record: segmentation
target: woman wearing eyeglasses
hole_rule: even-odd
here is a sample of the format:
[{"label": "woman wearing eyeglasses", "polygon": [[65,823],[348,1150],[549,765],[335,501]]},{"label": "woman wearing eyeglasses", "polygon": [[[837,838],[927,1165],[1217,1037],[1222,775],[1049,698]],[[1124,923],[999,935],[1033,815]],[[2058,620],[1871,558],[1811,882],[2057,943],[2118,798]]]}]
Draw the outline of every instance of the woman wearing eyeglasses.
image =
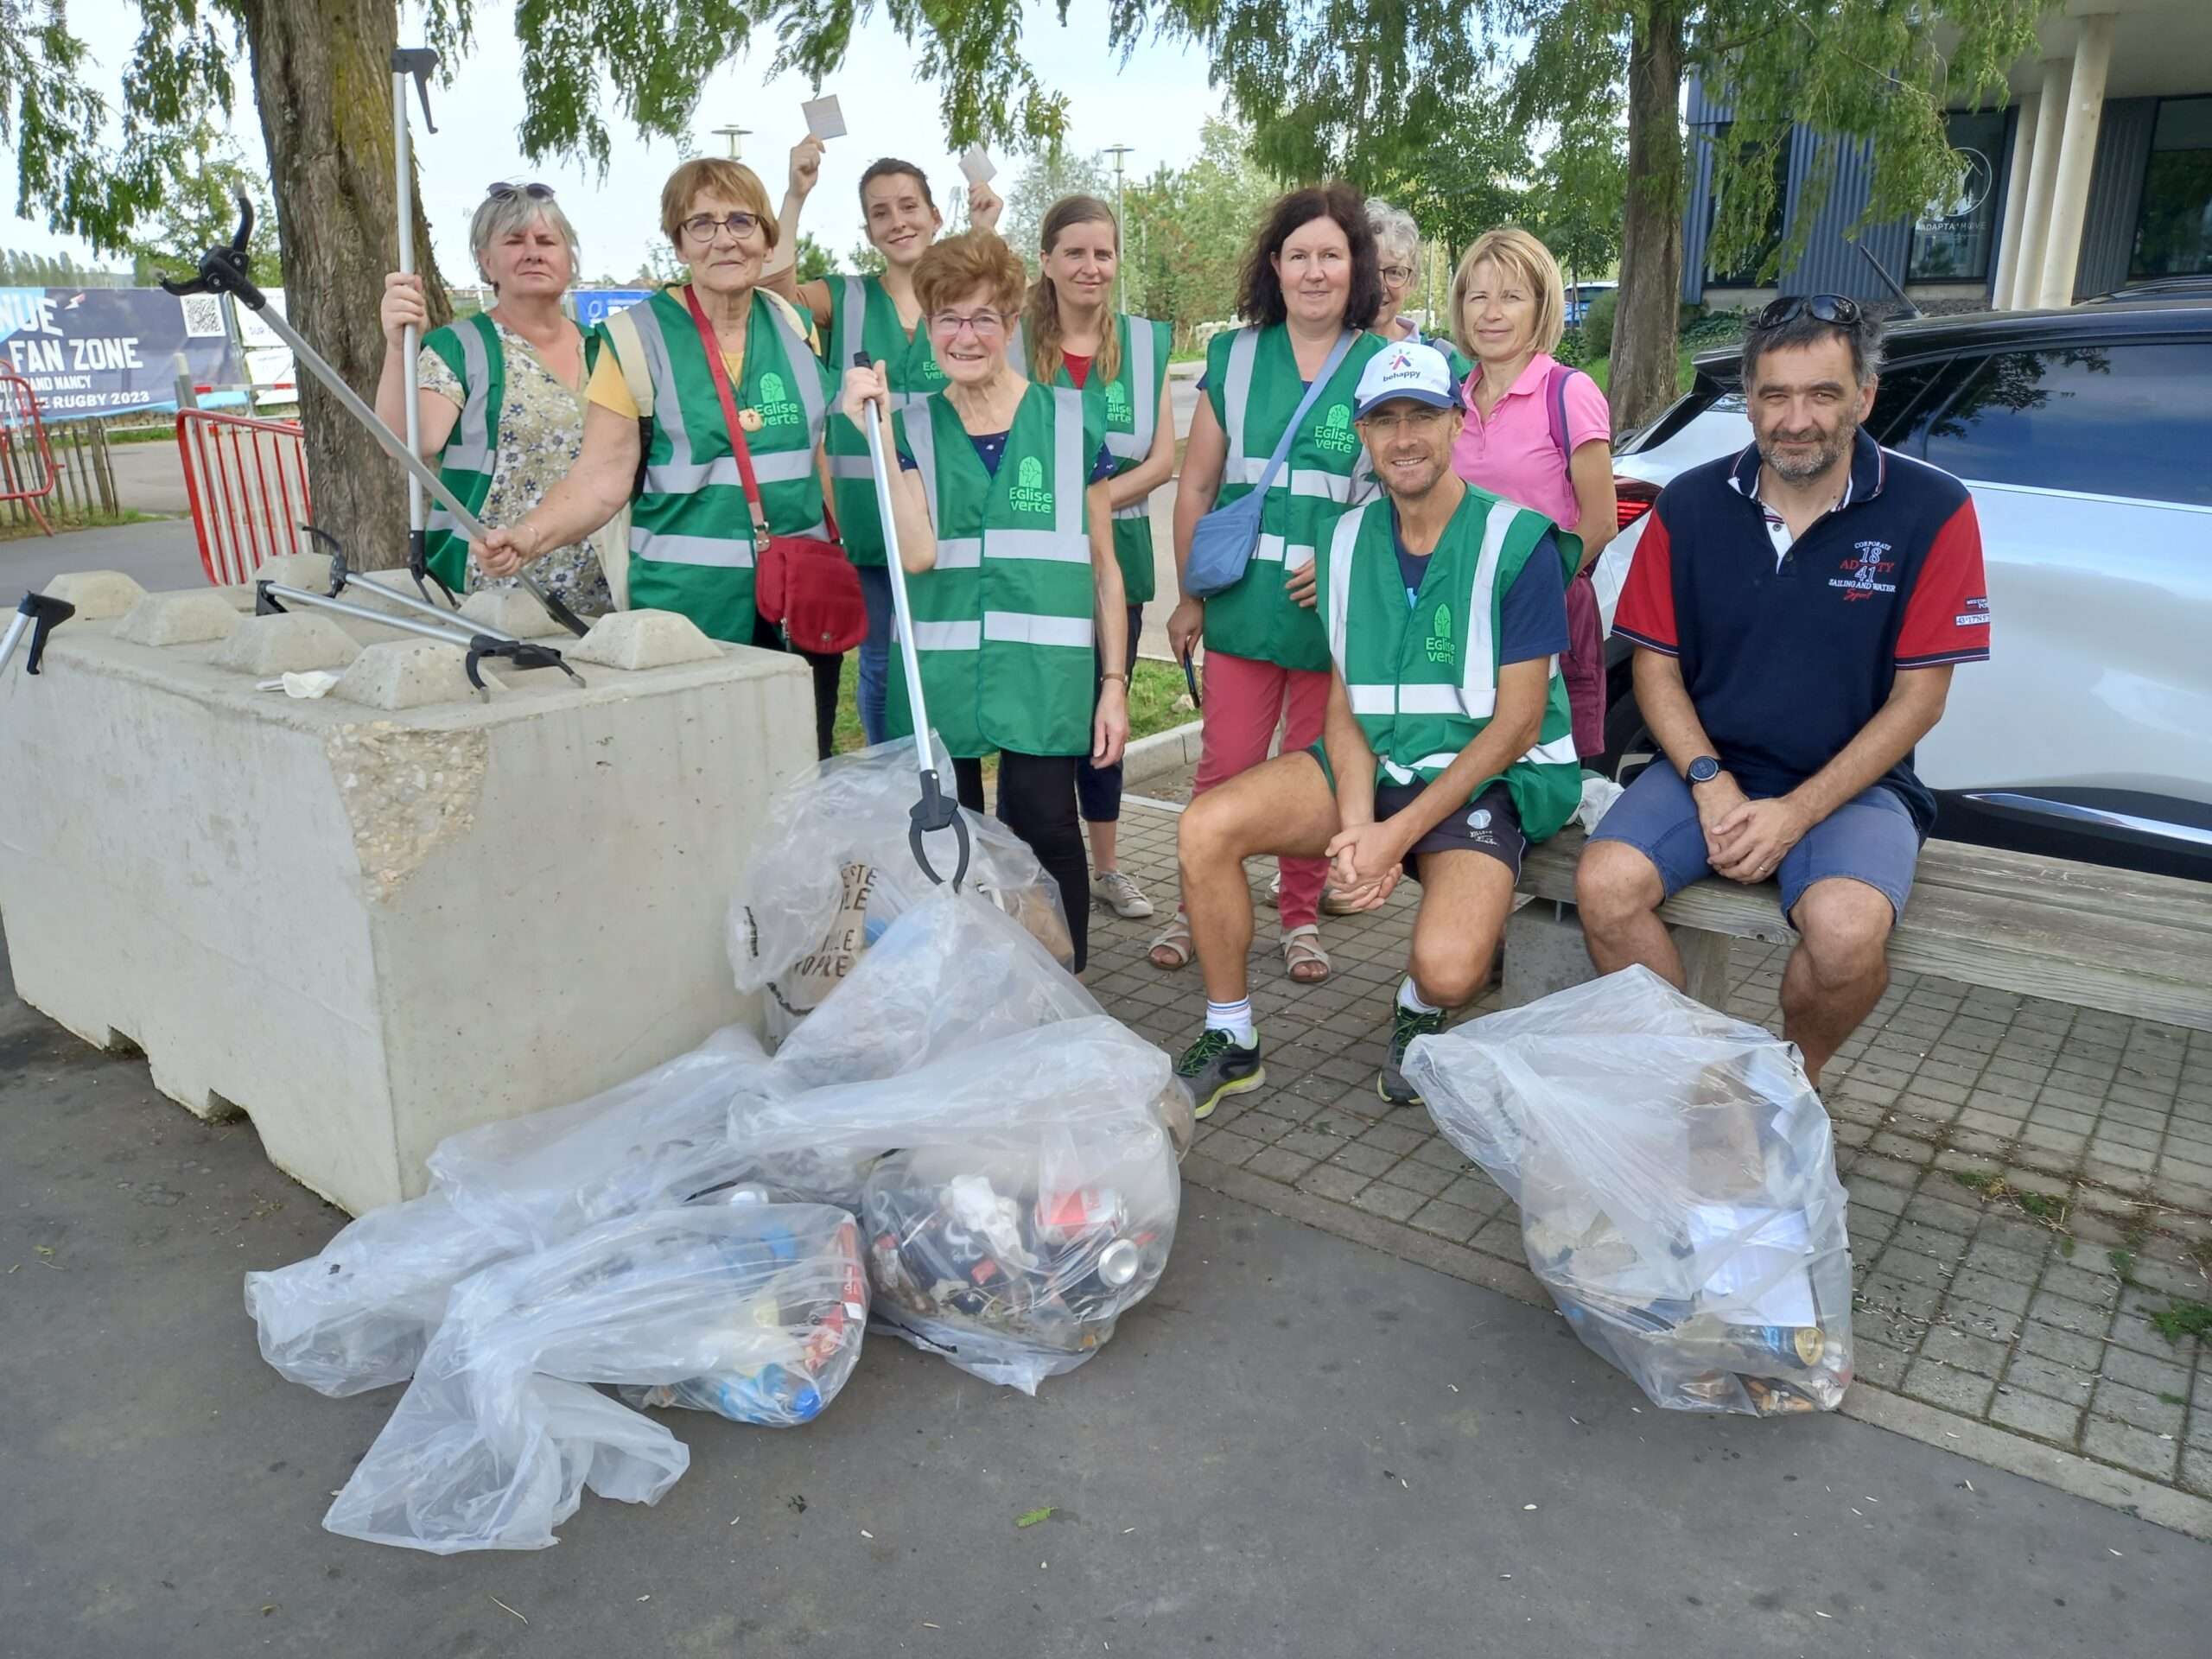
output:
[{"label": "woman wearing eyeglasses", "polygon": [[[820,332],[832,375],[842,377],[859,353],[885,364],[895,405],[902,406],[944,388],[947,380],[932,354],[913,282],[918,264],[944,225],[925,174],[912,163],[885,156],[872,163],[861,176],[859,195],[868,241],[884,258],[882,271],[794,283],[789,262],[781,262],[780,289],[811,316]],[[848,555],[860,573],[869,630],[859,652],[858,703],[864,734],[870,745],[884,741],[892,601],[884,544],[864,439],[856,425],[833,411],[826,441],[835,503]],[[818,179],[823,142],[810,136],[793,149],[783,216],[795,247],[799,213]],[[966,199],[972,228],[995,232],[1003,204],[986,183],[974,182]]]},{"label": "woman wearing eyeglasses", "polygon": [[[519,524],[492,533],[479,556],[493,575],[605,524],[628,505],[627,569],[613,576],[617,599],[632,607],[678,611],[715,639],[778,649],[780,635],[758,618],[754,598],[755,535],[723,400],[726,392],[753,465],[770,535],[822,537],[828,534],[816,454],[836,385],[817,358],[804,315],[757,285],[779,232],[758,176],[734,160],[702,157],[678,166],[662,191],[662,226],[687,266],[687,278],[608,318],[596,331],[602,344],[590,382],[582,455],[567,478]],[[830,753],[840,658],[804,652],[813,670],[818,753]]]},{"label": "woman wearing eyeglasses", "polygon": [[[1152,491],[1173,474],[1175,442],[1167,378],[1172,329],[1168,323],[1113,311],[1120,245],[1118,224],[1108,205],[1090,195],[1073,195],[1055,203],[1045,215],[1040,235],[1040,279],[1031,285],[1024,314],[1027,376],[1040,384],[1078,389],[1098,403],[1115,467],[1109,487],[1115,548],[1127,605],[1125,652],[1119,658],[1098,658],[1101,676],[1112,665],[1133,674],[1144,606],[1155,594],[1154,547],[1147,505]],[[1078,804],[1090,839],[1091,898],[1126,919],[1143,919],[1154,914],[1151,901],[1118,864],[1117,835],[1122,789],[1122,766],[1095,766],[1085,761],[1077,772]]]},{"label": "woman wearing eyeglasses", "polygon": [[[515,524],[537,505],[575,463],[583,439],[586,375],[595,349],[561,308],[579,263],[577,236],[546,185],[493,183],[471,219],[470,248],[480,273],[494,292],[492,308],[423,334],[418,369],[420,454],[438,466],[443,481],[487,524]],[[387,345],[375,399],[378,414],[394,431],[405,429],[404,330],[427,326],[422,278],[416,274],[388,273],[379,316]],[[600,550],[581,533],[549,550],[531,567],[535,579],[582,616],[602,614],[612,605]],[[512,584],[512,571],[495,579],[474,559],[443,509],[433,504],[425,549],[429,569],[454,593]]]},{"label": "woman wearing eyeglasses", "polygon": [[1472,366],[1448,337],[1426,334],[1413,317],[1402,312],[1418,275],[1421,250],[1419,226],[1409,213],[1376,197],[1367,201],[1368,217],[1376,238],[1383,300],[1374,331],[1388,341],[1429,344],[1444,355],[1457,381],[1463,381]]},{"label": "woman wearing eyeglasses", "polygon": [[[998,815],[1033,850],[1059,886],[1079,973],[1087,959],[1088,884],[1083,836],[1077,822],[1077,774],[1084,760],[1102,768],[1119,762],[1127,738],[1127,671],[1109,668],[1094,696],[1094,652],[1116,665],[1125,661],[1126,610],[1114,543],[1103,400],[1028,380],[1008,359],[1008,341],[1027,285],[1023,264],[993,232],[970,232],[933,245],[916,265],[915,289],[946,388],[893,413],[885,363],[848,371],[842,406],[848,417],[882,423],[885,453],[900,455],[892,503],[929,716],[952,757],[959,801],[972,811],[983,809],[982,758],[998,754]],[[914,722],[903,675],[893,675],[887,713],[891,736],[910,735]]]}]

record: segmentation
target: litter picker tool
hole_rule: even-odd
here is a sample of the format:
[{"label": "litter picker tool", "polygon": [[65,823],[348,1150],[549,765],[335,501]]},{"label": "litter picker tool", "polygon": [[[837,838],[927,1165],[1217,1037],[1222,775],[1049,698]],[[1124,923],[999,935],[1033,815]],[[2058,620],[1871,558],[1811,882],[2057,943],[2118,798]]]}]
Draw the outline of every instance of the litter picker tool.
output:
[{"label": "litter picker tool", "polygon": [[450,613],[443,623],[401,615],[334,597],[264,580],[256,582],[256,615],[284,613],[296,607],[325,610],[461,647],[466,652],[466,676],[482,698],[488,701],[489,690],[480,673],[480,664],[486,658],[501,659],[518,670],[558,668],[580,686],[585,683],[555,647],[485,631]]},{"label": "litter picker tool", "polygon": [[[231,243],[210,249],[200,259],[195,276],[187,281],[162,278],[162,289],[175,296],[206,292],[230,294],[255,311],[295,355],[397,463],[449,513],[471,541],[481,543],[489,534],[481,522],[402,437],[393,432],[267,300],[250,276],[246,252],[255,217],[251,200],[241,192],[237,194],[242,219]],[[518,583],[540,602],[556,622],[581,638],[588,626],[524,572],[517,572]]]},{"label": "litter picker tool", "polygon": [[435,620],[448,630],[473,631],[496,639],[519,641],[521,637],[474,619],[459,618],[445,606],[350,569],[344,547],[332,533],[309,523],[303,523],[298,527],[330,547],[331,556],[328,598],[341,598],[348,588],[365,588],[384,600]]},{"label": "litter picker tool", "polygon": [[[910,817],[909,844],[921,870],[933,883],[946,884],[929,861],[925,844],[925,834],[950,828],[955,832],[958,862],[949,884],[957,890],[968,872],[970,855],[969,833],[957,801],[944,795],[936,767],[918,653],[913,643],[913,628],[879,421],[865,410],[861,424],[867,438],[884,536],[905,678],[912,715],[921,795]],[[855,353],[854,366],[868,367],[865,352]]]},{"label": "litter picker tool", "polygon": [[[428,83],[438,60],[434,48],[396,48],[391,54],[393,112],[399,271],[404,275],[415,275],[411,140],[406,103],[410,79],[416,84],[429,133],[437,132],[428,103]],[[429,570],[426,561],[427,500],[421,481],[409,475],[409,571],[418,591],[427,600],[429,582],[435,582],[454,609],[459,602],[442,580]],[[420,329],[411,323],[403,332],[403,358],[405,397],[404,428],[409,452],[420,454],[419,369]]]},{"label": "litter picker tool", "polygon": [[26,674],[39,675],[43,651],[51,630],[74,614],[75,607],[69,602],[35,592],[27,592],[0,639],[0,671],[3,671],[27,632],[31,640],[25,669]]}]

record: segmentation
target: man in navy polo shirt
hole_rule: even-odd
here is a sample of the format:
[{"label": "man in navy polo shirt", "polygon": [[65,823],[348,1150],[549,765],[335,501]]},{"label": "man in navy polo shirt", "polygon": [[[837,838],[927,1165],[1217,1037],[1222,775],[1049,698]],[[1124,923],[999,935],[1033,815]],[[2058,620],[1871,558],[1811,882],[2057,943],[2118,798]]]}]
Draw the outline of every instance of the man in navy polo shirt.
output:
[{"label": "man in navy polo shirt", "polygon": [[1886,988],[1885,943],[1906,898],[1936,804],[1911,770],[1913,747],[1942,715],[1954,665],[1988,657],[1990,625],[1978,524],[1966,488],[1943,472],[1882,449],[1859,429],[1873,405],[1880,348],[1878,324],[1847,297],[1777,299],[1746,334],[1742,367],[1755,445],[1678,476],[1658,498],[1618,606],[1615,630],[1635,644],[1634,686],[1644,721],[1663,752],[1612,806],[1587,844],[1577,875],[1578,903],[1592,963],[1605,973],[1640,962],[1681,987],[1684,967],[1656,910],[1672,893],[1713,873],[1750,885],[1777,880],[1783,912],[1800,935],[1781,987],[1784,1027],[1813,1081]]}]

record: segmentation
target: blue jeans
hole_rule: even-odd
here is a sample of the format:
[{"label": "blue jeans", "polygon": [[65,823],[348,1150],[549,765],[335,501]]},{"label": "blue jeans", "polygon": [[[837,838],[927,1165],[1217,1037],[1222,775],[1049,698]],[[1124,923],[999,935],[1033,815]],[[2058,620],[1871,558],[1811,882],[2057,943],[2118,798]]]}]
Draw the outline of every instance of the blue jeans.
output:
[{"label": "blue jeans", "polygon": [[[1902,799],[1891,789],[1876,784],[1813,826],[1783,858],[1775,877],[1783,914],[1789,919],[1804,892],[1817,880],[1844,876],[1872,887],[1889,899],[1895,917],[1901,914],[1910,889],[1921,842],[1916,827]],[[1688,785],[1663,756],[1653,760],[1605,814],[1590,839],[1622,842],[1643,854],[1658,872],[1668,897],[1712,873],[1695,802]]]},{"label": "blue jeans", "polygon": [[885,741],[888,663],[893,621],[893,601],[887,565],[855,567],[862,589],[867,617],[867,634],[858,651],[858,707],[866,743],[871,747]]},{"label": "blue jeans", "polygon": [[[1123,767],[1120,760],[1107,767],[1095,767],[1087,758],[1079,763],[1077,778],[1077,794],[1081,818],[1087,823],[1116,823],[1119,820],[1123,785]],[[1126,658],[1122,671],[1133,675],[1143,612],[1142,605],[1129,605],[1127,611]],[[1095,652],[1094,704],[1103,684],[1104,662]]]}]

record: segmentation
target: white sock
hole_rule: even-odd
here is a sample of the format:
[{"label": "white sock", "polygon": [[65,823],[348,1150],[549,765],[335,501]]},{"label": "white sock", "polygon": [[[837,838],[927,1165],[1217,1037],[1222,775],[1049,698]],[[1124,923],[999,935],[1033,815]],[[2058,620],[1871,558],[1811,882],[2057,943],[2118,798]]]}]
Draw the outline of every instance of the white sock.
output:
[{"label": "white sock", "polygon": [[1441,1008],[1429,1004],[1421,997],[1411,978],[1408,975],[1403,981],[1395,998],[1397,1006],[1416,1014],[1429,1014],[1443,1012]]},{"label": "white sock", "polygon": [[1205,1028],[1224,1031],[1229,1033],[1238,1046],[1249,1048],[1256,1043],[1256,1033],[1249,996],[1232,1003],[1206,1002]]}]

